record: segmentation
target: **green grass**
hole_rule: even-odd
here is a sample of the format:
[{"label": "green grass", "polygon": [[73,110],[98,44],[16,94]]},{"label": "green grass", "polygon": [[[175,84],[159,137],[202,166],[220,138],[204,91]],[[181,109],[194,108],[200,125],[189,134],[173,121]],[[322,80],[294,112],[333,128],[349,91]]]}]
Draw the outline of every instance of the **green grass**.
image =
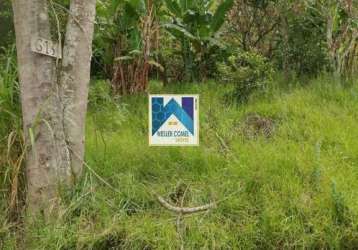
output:
[{"label": "green grass", "polygon": [[[200,93],[200,147],[148,147],[147,95],[140,95],[123,97],[112,102],[100,82],[93,87],[87,125],[86,150],[86,160],[91,168],[107,182],[100,181],[87,167],[83,180],[74,191],[65,195],[64,200],[67,207],[62,216],[49,225],[39,222],[30,228],[27,236],[30,249],[145,249],[177,249],[180,243],[176,230],[176,217],[161,207],[152,194],[153,190],[168,199],[180,187],[187,187],[184,205],[194,206],[214,201],[218,202],[218,207],[205,213],[193,215],[184,219],[185,230],[184,239],[186,249],[277,249],[310,248],[355,249],[358,245],[358,87],[344,87],[324,77],[307,83],[302,86],[292,86],[285,89],[276,87],[264,94],[257,94],[251,98],[248,104],[234,105],[225,102],[225,96],[231,87],[218,85],[213,82],[163,87],[157,82],[151,84],[151,93]],[[242,124],[248,113],[258,113],[275,121],[275,132],[271,138],[258,137],[251,139],[242,134]],[[2,237],[6,248],[12,249],[14,237],[2,231],[0,223],[0,246]]]}]

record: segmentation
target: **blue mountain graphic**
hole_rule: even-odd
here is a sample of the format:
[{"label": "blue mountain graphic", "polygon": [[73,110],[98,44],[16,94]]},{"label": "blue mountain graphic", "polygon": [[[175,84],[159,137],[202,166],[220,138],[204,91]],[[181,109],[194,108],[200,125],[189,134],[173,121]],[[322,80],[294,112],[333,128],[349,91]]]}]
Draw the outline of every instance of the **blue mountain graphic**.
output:
[{"label": "blue mountain graphic", "polygon": [[160,97],[153,97],[152,100],[152,135],[154,135],[159,129],[167,120],[172,114],[176,116],[176,117],[186,128],[193,136],[194,134],[194,124],[193,120],[189,114],[172,98],[165,106],[163,105],[164,101],[164,98]]}]

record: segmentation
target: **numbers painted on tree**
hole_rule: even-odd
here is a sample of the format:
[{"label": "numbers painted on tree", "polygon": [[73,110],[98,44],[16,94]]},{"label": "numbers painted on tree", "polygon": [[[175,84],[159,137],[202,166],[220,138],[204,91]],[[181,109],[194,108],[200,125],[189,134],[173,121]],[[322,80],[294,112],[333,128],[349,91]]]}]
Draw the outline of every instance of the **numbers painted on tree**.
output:
[{"label": "numbers painted on tree", "polygon": [[33,37],[31,41],[31,49],[33,52],[49,56],[57,58],[61,58],[61,49],[58,43],[39,37]]}]

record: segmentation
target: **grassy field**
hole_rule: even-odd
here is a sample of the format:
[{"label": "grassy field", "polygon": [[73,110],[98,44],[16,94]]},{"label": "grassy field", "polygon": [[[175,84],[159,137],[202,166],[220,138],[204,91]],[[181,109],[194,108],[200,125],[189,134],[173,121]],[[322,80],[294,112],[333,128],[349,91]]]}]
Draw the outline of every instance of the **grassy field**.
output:
[{"label": "grassy field", "polygon": [[[306,248],[357,249],[358,243],[358,87],[342,87],[329,79],[324,78],[300,84],[292,84],[284,88],[275,85],[263,94],[255,94],[247,104],[233,105],[225,99],[231,87],[218,85],[212,82],[163,87],[157,81],[151,84],[151,93],[200,93],[200,147],[148,147],[147,95],[130,96],[112,100],[101,82],[96,83],[91,94],[87,127],[86,166],[83,180],[74,192],[64,192],[64,202],[67,206],[60,217],[48,225],[38,221],[30,228],[27,236],[29,249],[177,249],[181,244],[180,235],[186,249],[283,249]],[[182,222],[182,234],[177,233],[176,216],[163,208],[156,200],[154,192],[160,194],[173,204],[183,201],[184,206],[195,206],[214,201],[218,203],[216,208],[206,212],[185,217]],[[0,217],[0,246],[3,240],[3,249],[12,249],[16,237],[7,230],[8,226]],[[250,123],[250,117],[259,117],[265,128]]]}]

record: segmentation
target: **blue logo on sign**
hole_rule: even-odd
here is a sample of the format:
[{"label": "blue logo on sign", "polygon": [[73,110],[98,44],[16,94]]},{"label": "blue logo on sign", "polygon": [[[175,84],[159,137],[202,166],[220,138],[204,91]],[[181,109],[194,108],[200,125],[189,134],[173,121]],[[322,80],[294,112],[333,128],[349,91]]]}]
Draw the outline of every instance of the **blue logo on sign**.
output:
[{"label": "blue logo on sign", "polygon": [[164,97],[152,97],[152,135],[154,135],[167,120],[173,114],[185,127],[193,136],[194,134],[194,119],[193,115],[194,111],[194,97],[181,97],[181,105],[178,104],[177,101],[172,98],[165,106],[163,105],[164,101]]}]

